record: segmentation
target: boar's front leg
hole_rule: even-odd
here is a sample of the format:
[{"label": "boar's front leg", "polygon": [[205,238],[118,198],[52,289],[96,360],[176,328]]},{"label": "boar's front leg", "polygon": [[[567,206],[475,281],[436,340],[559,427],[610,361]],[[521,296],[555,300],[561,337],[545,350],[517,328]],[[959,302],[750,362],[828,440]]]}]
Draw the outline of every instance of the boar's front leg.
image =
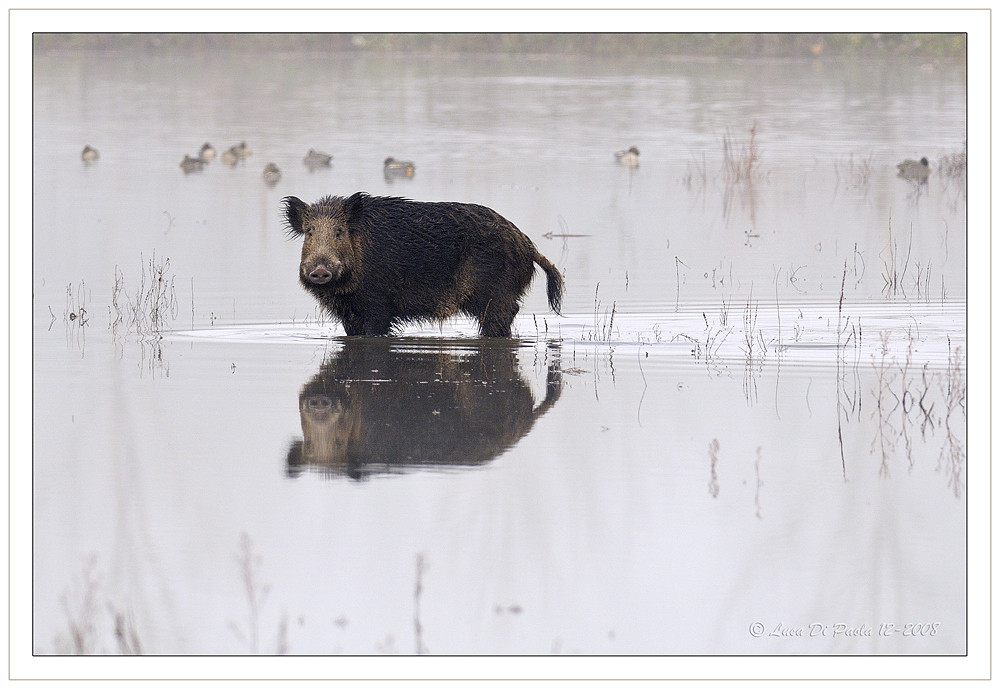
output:
[{"label": "boar's front leg", "polygon": [[376,337],[387,336],[391,333],[392,319],[384,317],[374,316],[359,316],[351,318],[345,318],[343,321],[345,332],[348,336],[357,336]]},{"label": "boar's front leg", "polygon": [[355,304],[350,302],[340,304],[334,313],[340,320],[347,336],[385,336],[391,334],[392,318],[383,314],[380,309],[360,308]]},{"label": "boar's front leg", "polygon": [[380,337],[390,335],[391,331],[391,320],[380,318],[370,318],[363,324],[363,335],[371,337]]}]

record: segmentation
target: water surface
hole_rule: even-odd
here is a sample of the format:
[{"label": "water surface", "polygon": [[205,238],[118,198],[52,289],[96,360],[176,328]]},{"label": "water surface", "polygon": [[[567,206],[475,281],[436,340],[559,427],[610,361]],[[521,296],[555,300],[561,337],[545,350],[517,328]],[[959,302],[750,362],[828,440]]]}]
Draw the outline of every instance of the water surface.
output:
[{"label": "water surface", "polygon": [[[138,56],[108,51],[37,51],[34,63],[34,244],[33,643],[35,653],[266,654],[964,654],[966,647],[966,243],[965,180],[940,173],[940,161],[963,150],[966,118],[964,66],[884,61],[619,59],[583,60],[554,56],[433,56],[366,53],[182,54],[163,46]],[[518,225],[567,277],[563,316],[548,312],[540,276],[527,295],[511,343],[481,342],[471,320],[415,325],[386,341],[353,340],[321,313],[296,281],[299,247],[282,234],[279,199],[358,192],[489,205]],[[254,154],[232,169],[217,161],[187,176],[177,164],[208,140],[220,150],[245,139]],[[896,177],[896,162],[925,155],[936,170],[924,185]],[[389,155],[417,162],[413,179],[386,180],[380,162]],[[334,154],[333,167],[310,172],[300,160],[311,147]],[[613,152],[633,144],[642,152],[637,170],[615,164]],[[733,163],[756,151],[747,175],[726,173],[726,145]],[[85,143],[100,149],[101,160],[87,167],[78,158]],[[273,160],[284,176],[270,189],[260,173]]]}]

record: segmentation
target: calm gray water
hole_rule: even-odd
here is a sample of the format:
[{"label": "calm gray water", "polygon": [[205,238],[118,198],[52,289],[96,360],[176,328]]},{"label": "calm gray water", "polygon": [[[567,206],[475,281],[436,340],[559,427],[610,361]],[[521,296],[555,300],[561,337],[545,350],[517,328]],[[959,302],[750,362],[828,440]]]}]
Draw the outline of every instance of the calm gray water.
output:
[{"label": "calm gray water", "polygon": [[[812,60],[759,61],[368,54],[180,53],[163,47],[139,54],[72,50],[36,52],[34,64],[34,243],[33,642],[35,653],[264,654],[964,654],[966,647],[966,179],[945,174],[942,163],[965,149],[965,68],[948,63]],[[389,341],[347,341],[296,283],[299,246],[283,236],[279,199],[358,192],[489,205],[519,226],[567,277],[563,317],[547,311],[542,278],[535,278],[509,343],[480,342],[471,320],[413,326]],[[216,161],[187,176],[178,163],[208,140],[220,151],[245,140],[254,153],[233,168]],[[929,157],[933,173],[923,185],[896,177],[897,161]],[[388,155],[417,162],[413,179],[386,180],[381,161]],[[311,147],[334,154],[332,168],[310,171],[301,160]],[[613,153],[634,144],[642,151],[637,170],[615,164]],[[757,156],[742,178],[726,171],[730,160]],[[272,189],[260,177],[268,161],[284,172]],[[92,166],[79,160],[85,143],[101,151]]]}]

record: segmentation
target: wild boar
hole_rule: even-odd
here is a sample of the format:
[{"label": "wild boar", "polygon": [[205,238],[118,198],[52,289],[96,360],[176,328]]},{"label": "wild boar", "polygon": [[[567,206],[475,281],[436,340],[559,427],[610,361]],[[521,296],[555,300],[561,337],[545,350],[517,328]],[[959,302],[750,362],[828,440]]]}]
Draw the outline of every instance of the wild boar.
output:
[{"label": "wild boar", "polygon": [[310,205],[295,197],[285,197],[283,210],[289,236],[303,238],[299,277],[301,284],[316,298],[327,312],[341,321],[347,335],[384,336],[408,322],[441,320],[462,313],[477,319],[482,337],[511,337],[511,326],[538,263],[546,274],[548,305],[558,314],[565,284],[559,271],[515,225],[491,209],[480,205],[450,202],[419,202],[397,197],[374,197],[360,191],[349,197],[327,196]]}]

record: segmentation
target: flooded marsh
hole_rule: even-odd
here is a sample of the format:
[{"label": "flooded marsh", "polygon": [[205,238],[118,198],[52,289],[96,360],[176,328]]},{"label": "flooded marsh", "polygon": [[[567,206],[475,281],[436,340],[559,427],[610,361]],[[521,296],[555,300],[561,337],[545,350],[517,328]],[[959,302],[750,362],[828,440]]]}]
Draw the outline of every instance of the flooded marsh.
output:
[{"label": "flooded marsh", "polygon": [[[33,55],[33,236],[32,649],[48,654],[300,655],[961,655],[967,653],[967,365],[966,75],[964,61],[778,57],[737,60],[634,55],[588,60],[557,54],[395,53],[360,45],[352,51],[300,51],[278,39],[269,55],[228,50],[191,53],[154,38],[139,60],[111,40],[100,50],[49,37]],[[472,318],[410,324],[389,338],[348,337],[298,283],[300,244],[283,233],[281,200],[356,193],[487,205],[515,224],[558,267],[566,284],[561,316],[548,309],[544,274],[537,269],[509,338],[481,338]],[[196,170],[179,166],[207,142],[219,153]],[[896,165],[928,157],[931,174],[914,179]],[[632,165],[614,157],[632,145],[640,152]],[[413,165],[397,175],[384,164],[391,157]],[[319,150],[333,159],[306,163]]]}]

